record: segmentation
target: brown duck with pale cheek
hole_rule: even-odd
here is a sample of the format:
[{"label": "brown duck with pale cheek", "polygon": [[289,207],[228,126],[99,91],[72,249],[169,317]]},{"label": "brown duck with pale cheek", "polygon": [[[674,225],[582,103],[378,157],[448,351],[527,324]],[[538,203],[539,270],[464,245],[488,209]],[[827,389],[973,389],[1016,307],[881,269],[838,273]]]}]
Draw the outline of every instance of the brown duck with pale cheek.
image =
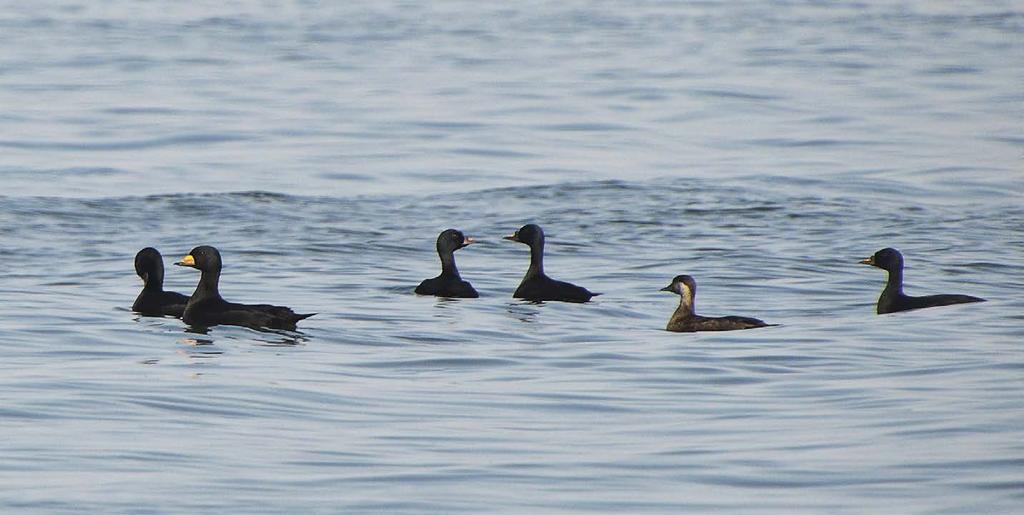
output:
[{"label": "brown duck with pale cheek", "polygon": [[696,291],[696,283],[690,275],[677,275],[670,284],[660,290],[676,293],[680,296],[680,303],[667,325],[666,330],[674,332],[723,331],[747,329],[770,326],[759,319],[740,316],[706,317],[695,314],[694,307],[694,302]]},{"label": "brown duck with pale cheek", "polygon": [[195,248],[176,265],[196,268],[202,272],[198,286],[186,305],[182,318],[185,323],[193,326],[206,327],[217,325],[234,325],[255,328],[265,328],[294,330],[298,321],[316,314],[298,314],[287,307],[264,304],[242,304],[228,302],[222,298],[219,292],[219,280],[222,268],[220,252],[212,246],[200,246]]}]

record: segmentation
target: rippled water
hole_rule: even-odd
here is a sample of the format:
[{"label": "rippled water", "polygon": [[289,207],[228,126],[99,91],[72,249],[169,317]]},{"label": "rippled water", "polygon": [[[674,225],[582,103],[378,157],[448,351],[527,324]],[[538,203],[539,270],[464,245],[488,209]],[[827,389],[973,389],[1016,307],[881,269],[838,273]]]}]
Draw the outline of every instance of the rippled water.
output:
[{"label": "rippled water", "polygon": [[[1013,2],[877,2],[825,4],[794,2],[573,2],[483,6],[459,1],[322,6],[311,3],[0,3],[0,179],[0,296],[0,508],[6,511],[341,512],[1015,512],[1024,507],[1024,134],[1024,11]],[[168,263],[203,243],[218,245],[226,263],[221,292],[232,301],[279,303],[318,313],[293,334],[224,327],[192,333],[179,320],[139,317],[128,310],[140,286],[131,266],[136,250],[155,245]],[[499,239],[529,221],[548,231],[548,272],[605,294],[586,305],[521,303],[510,298],[528,262],[527,247]],[[855,262],[886,245],[906,254],[908,293],[969,293],[990,302],[879,316],[873,310],[885,273]],[[696,276],[698,313],[753,315],[780,326],[732,333],[676,334],[662,331],[677,297],[657,291],[680,272]],[[438,274],[433,239],[444,227],[460,228],[480,242],[458,252],[458,265],[482,298],[445,301],[411,294],[419,280]],[[194,270],[168,267],[167,288],[189,294],[198,279]]]}]

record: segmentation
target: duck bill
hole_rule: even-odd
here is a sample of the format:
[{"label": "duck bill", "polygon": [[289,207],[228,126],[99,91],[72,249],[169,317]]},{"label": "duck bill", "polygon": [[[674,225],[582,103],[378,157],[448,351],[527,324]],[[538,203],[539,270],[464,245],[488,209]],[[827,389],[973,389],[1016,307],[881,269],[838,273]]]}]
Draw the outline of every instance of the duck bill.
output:
[{"label": "duck bill", "polygon": [[518,236],[518,234],[511,234],[513,235],[504,236],[503,239],[511,241],[515,241],[517,242],[519,241]]},{"label": "duck bill", "polygon": [[673,288],[672,290],[672,285],[671,285],[664,287],[659,290],[660,291],[674,292]]},{"label": "duck bill", "polygon": [[468,237],[465,237],[463,242],[461,247],[465,247],[476,242],[475,238],[470,237],[466,236]]},{"label": "duck bill", "polygon": [[173,264],[180,266],[195,267],[195,261],[193,256],[190,254],[183,257],[180,262],[176,262]]},{"label": "duck bill", "polygon": [[874,260],[874,256],[870,256],[872,257],[865,258],[857,262],[860,264],[873,265],[875,264]]}]

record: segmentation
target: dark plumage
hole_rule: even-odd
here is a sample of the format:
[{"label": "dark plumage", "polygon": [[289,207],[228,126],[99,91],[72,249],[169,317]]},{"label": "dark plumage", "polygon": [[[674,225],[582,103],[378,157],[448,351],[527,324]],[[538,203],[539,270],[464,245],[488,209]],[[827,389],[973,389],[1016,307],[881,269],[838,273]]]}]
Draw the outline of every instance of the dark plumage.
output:
[{"label": "dark plumage", "polygon": [[677,332],[722,331],[746,329],[769,326],[765,322],[754,318],[738,316],[712,317],[706,317],[694,314],[694,302],[696,291],[696,283],[690,275],[678,275],[672,280],[671,284],[661,289],[661,291],[669,291],[680,295],[680,304],[670,319],[666,327],[667,331]]},{"label": "dark plumage", "polygon": [[436,244],[436,249],[441,261],[442,269],[441,274],[435,278],[423,280],[414,292],[423,295],[433,295],[442,297],[475,298],[480,296],[469,282],[462,280],[455,263],[454,252],[474,242],[473,238],[465,237],[463,233],[454,229],[447,229],[439,234]]},{"label": "dark plumage", "polygon": [[223,324],[262,328],[294,330],[298,321],[314,314],[297,314],[287,307],[259,304],[254,305],[231,303],[224,300],[219,293],[219,280],[222,268],[221,257],[218,250],[211,246],[200,246],[195,248],[176,265],[195,268],[203,272],[198,285],[188,302],[183,313],[183,320],[186,324],[203,327]]},{"label": "dark plumage", "polygon": [[544,232],[540,227],[534,224],[526,224],[512,235],[504,237],[504,239],[520,242],[528,245],[531,251],[531,261],[528,270],[512,297],[535,301],[588,302],[592,297],[601,294],[590,292],[585,288],[565,282],[552,279],[544,273],[543,266]]},{"label": "dark plumage", "polygon": [[930,307],[986,301],[984,299],[968,295],[956,294],[943,294],[915,297],[904,294],[903,289],[903,272],[904,264],[903,257],[898,250],[891,248],[885,248],[878,251],[873,255],[860,261],[861,264],[866,264],[886,270],[888,274],[888,281],[878,300],[876,310],[878,314],[882,314]]},{"label": "dark plumage", "polygon": [[161,254],[154,248],[148,247],[139,251],[135,258],[135,270],[144,283],[143,289],[133,303],[132,310],[143,315],[152,316],[160,316],[169,315],[181,318],[189,297],[179,293],[163,290],[164,268]]}]

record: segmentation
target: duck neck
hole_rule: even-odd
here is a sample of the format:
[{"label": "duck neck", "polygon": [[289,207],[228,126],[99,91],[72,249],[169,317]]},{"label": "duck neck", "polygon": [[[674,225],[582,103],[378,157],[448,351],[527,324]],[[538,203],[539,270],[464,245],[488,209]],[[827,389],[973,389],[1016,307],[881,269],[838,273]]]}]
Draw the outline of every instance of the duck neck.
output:
[{"label": "duck neck", "polygon": [[530,246],[531,254],[531,258],[530,265],[526,274],[528,277],[544,275],[543,264],[543,258],[544,246],[543,241]]},{"label": "duck neck", "polygon": [[888,271],[888,280],[884,291],[896,294],[903,295],[903,271],[902,267],[898,267]]},{"label": "duck neck", "polygon": [[157,277],[149,276],[144,282],[144,286],[143,290],[149,292],[163,292],[162,281],[162,277]]},{"label": "duck neck", "polygon": [[694,315],[694,301],[692,297],[687,295],[680,295],[680,301],[676,310],[673,315],[673,319],[690,317]]},{"label": "duck neck", "polygon": [[220,298],[219,289],[219,279],[220,271],[202,271],[202,275],[197,287],[192,297],[197,299]]},{"label": "duck neck", "polygon": [[154,269],[145,273],[143,290],[151,292],[161,292],[163,288],[163,283],[164,275],[162,267],[154,267]]},{"label": "duck neck", "polygon": [[441,276],[446,277],[452,277],[459,278],[460,275],[455,262],[454,255],[454,251],[439,251],[438,253],[440,258],[442,269]]}]

